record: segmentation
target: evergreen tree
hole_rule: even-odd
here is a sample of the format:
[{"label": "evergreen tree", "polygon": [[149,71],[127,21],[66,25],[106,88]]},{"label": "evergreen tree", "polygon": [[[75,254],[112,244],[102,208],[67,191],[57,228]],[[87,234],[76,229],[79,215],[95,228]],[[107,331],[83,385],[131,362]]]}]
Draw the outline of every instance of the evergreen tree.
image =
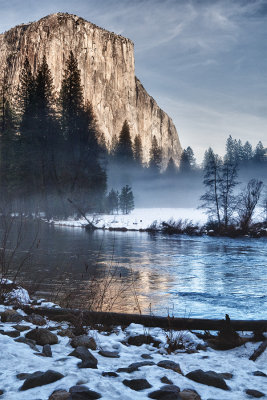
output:
[{"label": "evergreen tree", "polygon": [[158,144],[158,142],[155,135],[154,135],[152,139],[152,143],[150,151],[150,155],[149,168],[154,172],[159,173],[161,169],[162,165],[162,151]]},{"label": "evergreen tree", "polygon": [[134,208],[134,197],[130,186],[127,185],[122,188],[121,193],[119,199],[120,207],[124,215],[125,214],[129,214]]},{"label": "evergreen tree", "polygon": [[133,161],[134,156],[133,154],[132,143],[130,135],[130,129],[127,120],[125,120],[121,131],[119,135],[118,143],[116,148],[115,155],[116,159],[120,162],[125,163],[123,164],[132,163]]},{"label": "evergreen tree", "polygon": [[246,164],[250,161],[251,161],[253,157],[253,153],[251,144],[247,141],[246,141],[243,147],[243,160],[244,164]]},{"label": "evergreen tree", "polygon": [[138,166],[142,166],[143,155],[142,144],[141,138],[140,135],[136,135],[134,141],[133,149],[133,153],[134,159],[136,163]]},{"label": "evergreen tree", "polygon": [[119,204],[119,193],[113,189],[112,188],[108,195],[106,201],[107,207],[107,211],[112,214],[113,214],[115,210],[118,214]]},{"label": "evergreen tree", "polygon": [[170,177],[174,177],[177,173],[177,168],[175,163],[172,157],[169,160],[167,167],[164,173],[166,176]]},{"label": "evergreen tree", "polygon": [[214,154],[213,150],[210,148],[205,152],[204,161],[204,177],[203,182],[206,189],[206,192],[202,195],[200,199],[202,202],[201,208],[205,208],[210,218],[215,218],[219,226],[221,225],[221,211],[220,194],[219,190],[221,181],[220,173],[221,173],[222,162],[218,155]]},{"label": "evergreen tree", "polygon": [[266,159],[265,160],[266,148],[265,150],[261,141],[259,141],[255,149],[254,154],[254,155],[253,159],[256,164],[260,164],[264,162]]}]

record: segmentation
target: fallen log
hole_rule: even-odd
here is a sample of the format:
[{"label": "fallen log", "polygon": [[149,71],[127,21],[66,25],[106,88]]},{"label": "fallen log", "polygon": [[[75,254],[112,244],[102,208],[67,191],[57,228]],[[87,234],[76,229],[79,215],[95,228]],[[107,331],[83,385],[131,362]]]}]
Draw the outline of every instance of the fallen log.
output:
[{"label": "fallen log", "polygon": [[249,360],[255,361],[265,350],[267,347],[267,338],[265,341],[261,343],[261,344],[254,352],[250,357]]},{"label": "fallen log", "polygon": [[23,309],[27,314],[36,313],[46,316],[52,320],[60,319],[62,321],[65,317],[67,321],[76,317],[82,318],[83,324],[86,325],[96,324],[129,326],[132,323],[141,324],[147,327],[159,327],[164,329],[183,330],[211,330],[218,331],[225,327],[226,324],[236,331],[259,331],[263,332],[267,331],[267,320],[227,320],[206,319],[184,318],[165,317],[157,316],[119,313],[109,312],[98,312],[74,309],[52,308],[39,307],[39,308],[27,306],[23,307]]}]

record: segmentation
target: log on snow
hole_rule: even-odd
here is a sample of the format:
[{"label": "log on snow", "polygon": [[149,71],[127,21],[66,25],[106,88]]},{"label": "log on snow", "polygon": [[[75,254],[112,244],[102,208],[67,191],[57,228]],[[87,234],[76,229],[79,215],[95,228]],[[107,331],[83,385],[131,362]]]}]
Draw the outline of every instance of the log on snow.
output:
[{"label": "log on snow", "polygon": [[220,330],[226,326],[230,326],[233,330],[240,331],[259,331],[263,332],[267,331],[267,320],[233,320],[227,321],[223,320],[209,319],[181,318],[155,316],[147,315],[129,314],[109,312],[98,312],[74,309],[52,308],[34,308],[26,305],[23,309],[27,313],[37,313],[56,320],[59,317],[62,321],[64,317],[68,320],[75,318],[82,318],[84,324],[95,324],[118,325],[127,326],[132,323],[141,324],[147,327],[159,327],[164,329],[183,330],[212,330],[216,331]]},{"label": "log on snow", "polygon": [[249,360],[256,361],[257,358],[264,352],[267,347],[267,338],[265,341],[261,343],[261,344],[254,352],[249,359]]}]

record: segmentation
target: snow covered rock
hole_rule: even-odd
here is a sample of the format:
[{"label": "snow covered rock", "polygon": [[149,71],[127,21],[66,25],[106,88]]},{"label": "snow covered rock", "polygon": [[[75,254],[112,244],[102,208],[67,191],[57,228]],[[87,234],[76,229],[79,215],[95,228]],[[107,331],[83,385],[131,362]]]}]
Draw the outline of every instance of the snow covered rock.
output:
[{"label": "snow covered rock", "polygon": [[150,398],[160,400],[180,400],[182,399],[179,394],[180,392],[180,388],[174,385],[164,385],[166,386],[162,386],[159,390],[152,392],[147,396]]},{"label": "snow covered rock", "polygon": [[56,335],[51,332],[47,329],[41,328],[37,328],[28,332],[25,336],[28,339],[34,340],[38,345],[42,345],[43,346],[47,344],[53,345],[58,343],[58,339]]},{"label": "snow covered rock", "polygon": [[85,386],[79,385],[78,385],[71,387],[69,390],[71,394],[71,395],[70,399],[73,400],[92,400],[101,398],[102,396],[98,393],[89,389]]},{"label": "snow covered rock", "polygon": [[122,383],[126,386],[132,389],[132,390],[139,391],[146,389],[148,389],[152,387],[149,382],[145,379],[134,379],[130,380],[124,379]]},{"label": "snow covered rock", "polygon": [[24,383],[20,389],[22,391],[30,389],[39,386],[47,385],[63,378],[65,376],[60,373],[52,370],[49,370],[45,372],[38,371],[34,373],[27,377]]},{"label": "snow covered rock", "polygon": [[71,341],[70,344],[73,348],[77,348],[79,346],[83,346],[92,350],[96,350],[97,346],[96,347],[96,343],[93,337],[90,337],[86,335],[75,336]]},{"label": "snow covered rock", "polygon": [[213,371],[208,371],[204,372],[203,370],[199,369],[191,372],[186,375],[186,377],[196,382],[204,384],[209,386],[213,386],[225,390],[230,390],[221,375]]},{"label": "snow covered rock", "polygon": [[162,360],[157,364],[159,367],[172,370],[182,375],[183,375],[179,364],[169,360]]}]

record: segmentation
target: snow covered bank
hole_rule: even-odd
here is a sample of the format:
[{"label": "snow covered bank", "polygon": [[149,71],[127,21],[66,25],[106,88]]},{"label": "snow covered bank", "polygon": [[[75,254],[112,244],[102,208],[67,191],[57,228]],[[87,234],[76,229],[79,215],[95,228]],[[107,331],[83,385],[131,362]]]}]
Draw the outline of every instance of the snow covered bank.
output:
[{"label": "snow covered bank", "polygon": [[[113,228],[125,228],[130,230],[148,229],[156,220],[158,224],[165,221],[166,222],[171,219],[177,220],[182,219],[192,220],[195,223],[203,224],[207,221],[207,217],[203,210],[192,208],[137,208],[128,215],[116,214],[112,215],[100,214],[90,214],[86,217],[98,228],[102,228],[106,229]],[[87,225],[87,221],[83,218],[77,220],[70,218],[67,220],[57,220],[51,221],[56,225],[76,227],[82,227]]]}]

